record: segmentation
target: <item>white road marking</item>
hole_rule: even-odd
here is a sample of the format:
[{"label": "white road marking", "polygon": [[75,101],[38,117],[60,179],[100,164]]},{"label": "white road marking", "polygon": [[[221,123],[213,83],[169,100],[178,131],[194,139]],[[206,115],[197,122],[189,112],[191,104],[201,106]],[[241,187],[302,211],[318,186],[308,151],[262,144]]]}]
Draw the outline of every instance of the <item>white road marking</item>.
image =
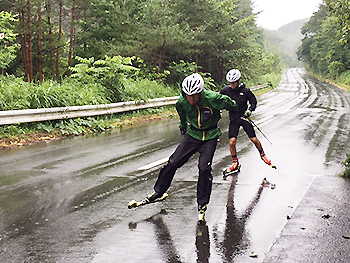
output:
[{"label": "white road marking", "polygon": [[167,157],[162,159],[161,159],[152,163],[146,165],[139,168],[137,169],[140,170],[147,170],[155,167],[162,164],[166,163],[169,159],[169,157]]}]

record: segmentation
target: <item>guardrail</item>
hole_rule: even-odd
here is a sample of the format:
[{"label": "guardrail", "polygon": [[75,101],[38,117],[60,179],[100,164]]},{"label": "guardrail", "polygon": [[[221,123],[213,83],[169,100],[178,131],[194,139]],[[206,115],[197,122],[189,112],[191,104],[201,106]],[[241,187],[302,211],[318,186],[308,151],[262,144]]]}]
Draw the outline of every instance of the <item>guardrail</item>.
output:
[{"label": "guardrail", "polygon": [[262,89],[267,87],[268,86],[270,85],[268,84],[260,84],[262,85],[255,86],[250,88],[250,90],[254,90],[252,91]]},{"label": "guardrail", "polygon": [[[147,102],[137,102],[133,101],[116,103],[99,105],[90,105],[80,106],[62,107],[35,109],[1,111],[0,112],[0,125],[3,125],[19,123],[35,122],[51,120],[75,118],[80,117],[103,115],[118,113],[141,109],[163,106],[170,105],[174,105],[180,96],[171,97],[151,99]],[[252,87],[251,90],[256,90],[264,88],[268,86],[268,84],[264,84],[258,86]]]},{"label": "guardrail", "polygon": [[176,103],[179,97],[179,96],[172,97],[151,99],[147,102],[137,102],[133,101],[116,103],[100,105],[89,105],[81,106],[61,107],[37,109],[16,110],[4,111],[0,111],[0,125],[31,122],[35,122],[51,120],[75,118],[80,117],[103,115],[117,113],[125,112],[135,110],[148,108],[161,106],[172,105]]}]

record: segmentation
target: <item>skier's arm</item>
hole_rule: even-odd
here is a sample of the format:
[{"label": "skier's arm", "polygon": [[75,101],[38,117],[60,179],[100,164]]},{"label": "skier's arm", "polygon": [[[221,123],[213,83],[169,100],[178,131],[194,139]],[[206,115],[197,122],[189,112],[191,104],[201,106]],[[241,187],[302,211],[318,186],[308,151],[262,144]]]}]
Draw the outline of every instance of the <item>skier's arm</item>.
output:
[{"label": "skier's arm", "polygon": [[186,132],[187,128],[186,113],[182,107],[181,108],[181,104],[180,99],[176,104],[176,109],[178,113],[180,120],[179,122],[179,126],[181,134],[187,133]]},{"label": "skier's arm", "polygon": [[236,101],[232,99],[228,96],[226,95],[218,94],[218,96],[217,100],[219,101],[219,105],[218,109],[225,109],[229,111],[234,111],[238,109],[238,107]]},{"label": "skier's arm", "polygon": [[256,97],[250,89],[248,89],[248,94],[247,94],[248,96],[247,97],[250,105],[249,110],[250,112],[251,110],[251,112],[255,110],[257,105],[257,101]]}]

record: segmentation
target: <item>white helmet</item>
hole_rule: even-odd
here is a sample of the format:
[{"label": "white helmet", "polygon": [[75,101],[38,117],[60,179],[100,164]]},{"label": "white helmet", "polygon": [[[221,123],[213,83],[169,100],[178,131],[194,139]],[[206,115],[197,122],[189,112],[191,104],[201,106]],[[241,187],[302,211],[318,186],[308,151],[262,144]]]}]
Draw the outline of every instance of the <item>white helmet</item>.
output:
[{"label": "white helmet", "polygon": [[237,69],[233,69],[229,71],[228,72],[226,76],[227,81],[233,83],[231,82],[235,82],[239,80],[241,76],[241,74],[239,70]]},{"label": "white helmet", "polygon": [[201,75],[197,73],[195,73],[193,74],[188,76],[183,80],[182,85],[182,91],[187,95],[192,95],[197,94],[203,91],[204,85],[204,81]]}]

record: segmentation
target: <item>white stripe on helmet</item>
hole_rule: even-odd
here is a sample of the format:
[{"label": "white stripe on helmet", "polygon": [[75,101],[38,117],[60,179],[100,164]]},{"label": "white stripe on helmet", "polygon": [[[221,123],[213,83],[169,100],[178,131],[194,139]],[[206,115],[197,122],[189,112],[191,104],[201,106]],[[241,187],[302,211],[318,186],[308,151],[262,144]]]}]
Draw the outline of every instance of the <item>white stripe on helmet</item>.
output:
[{"label": "white stripe on helmet", "polygon": [[188,76],[183,80],[182,85],[182,90],[185,94],[190,95],[192,95],[197,94],[203,91],[204,85],[204,81],[200,74],[196,73],[193,74]]},{"label": "white stripe on helmet", "polygon": [[239,70],[237,69],[233,69],[229,71],[228,72],[226,76],[227,81],[230,82],[235,82],[239,80],[241,76],[241,74]]}]

